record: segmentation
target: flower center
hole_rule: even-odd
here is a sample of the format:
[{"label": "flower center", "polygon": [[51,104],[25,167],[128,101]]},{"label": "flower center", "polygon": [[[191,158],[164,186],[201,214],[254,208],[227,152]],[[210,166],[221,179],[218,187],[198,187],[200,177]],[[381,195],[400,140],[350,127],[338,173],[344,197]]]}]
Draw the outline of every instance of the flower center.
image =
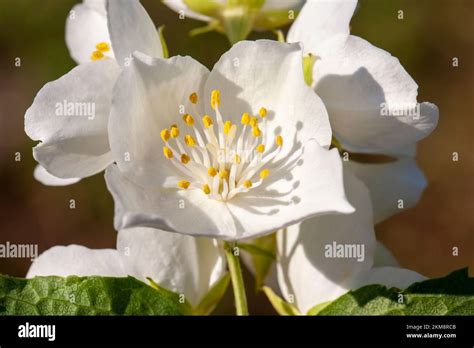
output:
[{"label": "flower center", "polygon": [[[220,102],[220,90],[213,90],[211,94],[211,106],[215,113],[214,119],[208,115],[202,116],[200,124],[195,121],[192,115],[186,114],[182,116],[183,126],[189,133],[182,135],[179,127],[175,124],[161,131],[161,138],[165,144],[163,148],[163,154],[177,169],[180,175],[170,180],[169,186],[184,190],[191,189],[199,190],[213,199],[224,201],[230,200],[237,195],[251,190],[261,185],[263,181],[269,177],[271,171],[265,166],[272,161],[281,150],[283,143],[283,138],[279,134],[275,138],[274,144],[270,149],[266,149],[266,139],[265,134],[267,111],[264,107],[260,108],[258,116],[252,116],[248,113],[244,113],[241,117],[240,125],[234,124],[230,120],[224,121],[219,110]],[[190,102],[194,104],[198,103],[198,96],[195,92],[189,96]]]},{"label": "flower center", "polygon": [[90,58],[93,61],[99,60],[109,57],[104,54],[105,53],[110,51],[110,45],[106,42],[101,42],[95,45],[96,50],[93,51]]}]

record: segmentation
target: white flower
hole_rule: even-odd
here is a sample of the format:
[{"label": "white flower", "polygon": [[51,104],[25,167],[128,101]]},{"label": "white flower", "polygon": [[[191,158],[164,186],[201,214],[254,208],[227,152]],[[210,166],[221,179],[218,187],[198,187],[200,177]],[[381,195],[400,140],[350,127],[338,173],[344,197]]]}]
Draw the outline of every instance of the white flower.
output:
[{"label": "white flower", "polygon": [[[426,102],[419,104],[417,100],[417,85],[395,57],[364,40],[349,33],[349,23],[356,7],[358,0],[313,0],[306,3],[289,31],[288,42],[302,42],[306,54],[311,53],[315,59],[312,74],[312,87],[322,99],[327,109],[334,134],[345,150],[355,153],[383,154],[405,158],[398,163],[373,165],[367,168],[362,165],[350,163],[348,166],[368,185],[374,200],[375,222],[379,222],[400,210],[398,204],[399,199],[403,200],[403,209],[413,206],[419,199],[426,185],[426,180],[416,165],[414,158],[417,142],[431,133],[436,126],[438,119],[438,108],[433,104]],[[371,174],[370,179],[364,174]],[[390,172],[389,176],[382,175]],[[376,187],[371,186],[375,182]]]},{"label": "white flower", "polygon": [[66,39],[73,58],[81,64],[57,80],[46,84],[39,92],[25,116],[25,131],[31,139],[41,141],[33,150],[34,157],[45,169],[50,174],[56,177],[66,179],[87,177],[105,169],[113,160],[109,145],[107,128],[113,87],[122,67],[127,64],[130,53],[137,49],[154,56],[162,57],[162,47],[154,25],[139,2],[135,0],[115,0],[110,2],[106,12],[105,1],[87,1],[74,7],[67,20]]},{"label": "white flower", "polygon": [[66,277],[70,275],[83,276],[108,276],[121,277],[132,276],[148,284],[147,276],[161,286],[177,293],[185,295],[192,305],[196,306],[213,285],[226,273],[226,265],[225,258],[217,246],[217,241],[205,238],[196,238],[148,228],[136,228],[119,231],[116,250],[112,249],[89,249],[80,245],[56,246],[42,253],[34,262],[28,271],[27,278],[53,275]]},{"label": "white flower", "polygon": [[384,248],[376,244],[370,197],[366,186],[349,172],[345,170],[344,181],[347,195],[350,202],[356,209],[355,213],[347,215],[329,215],[308,219],[300,224],[289,227],[286,231],[280,231],[277,235],[277,246],[278,250],[277,265],[278,280],[280,289],[287,301],[293,301],[302,315],[315,305],[328,301],[334,300],[348,291],[370,284],[380,284],[390,287],[406,288],[412,283],[426,279],[421,275],[412,271],[398,267],[393,257],[385,250],[378,250],[377,263],[374,262],[376,248]]},{"label": "white flower", "polygon": [[321,101],[304,82],[301,62],[302,54],[299,44],[288,44],[262,40],[254,42],[240,42],[222,56],[211,72],[191,57],[174,57],[168,60],[151,58],[137,52],[130,67],[124,70],[116,85],[109,129],[110,143],[118,166],[111,166],[106,173],[107,184],[116,202],[115,225],[117,229],[137,226],[145,226],[194,235],[204,235],[231,240],[243,239],[271,232],[311,216],[327,213],[348,213],[353,211],[344,196],[341,162],[337,150],[327,151],[331,138],[331,132],[325,109]]},{"label": "white flower", "polygon": [[292,21],[305,1],[303,0],[236,0],[232,1],[220,0],[164,0],[163,3],[183,16],[207,22],[210,22],[209,29],[214,29],[226,33],[229,39],[233,43],[245,39],[252,29],[259,30],[269,30],[276,29],[285,25]]}]

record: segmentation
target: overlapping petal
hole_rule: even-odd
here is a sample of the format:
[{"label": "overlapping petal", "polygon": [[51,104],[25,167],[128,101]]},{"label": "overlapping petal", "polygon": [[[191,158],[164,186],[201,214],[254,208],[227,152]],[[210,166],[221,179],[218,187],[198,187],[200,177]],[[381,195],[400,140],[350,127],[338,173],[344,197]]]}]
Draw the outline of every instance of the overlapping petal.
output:
[{"label": "overlapping petal", "polygon": [[112,97],[112,89],[120,70],[114,60],[110,59],[100,61],[81,64],[59,79],[47,84],[39,91],[32,104],[25,114],[25,131],[31,139],[42,141],[34,149],[34,158],[50,173],[60,178],[79,178],[89,176],[100,172],[112,162],[108,139],[107,125]]},{"label": "overlapping petal", "polygon": [[[277,237],[278,249],[277,265],[279,282],[281,291],[287,299],[294,298],[297,306],[304,313],[316,304],[334,299],[346,292],[350,287],[352,280],[358,273],[371,270],[375,245],[375,234],[373,229],[372,214],[370,207],[370,198],[367,190],[363,184],[348,172],[345,172],[345,187],[349,201],[357,209],[354,213],[346,215],[328,215],[305,220],[301,224],[292,226],[278,233]],[[331,248],[333,243],[342,244],[358,244],[364,247],[363,259],[345,257],[341,258],[330,258],[325,256],[326,248]]]},{"label": "overlapping petal", "polygon": [[328,39],[339,34],[349,34],[349,24],[357,5],[357,0],[311,0],[306,2],[298,16],[288,32],[287,42],[302,42],[303,44],[305,53],[317,53],[318,47]]},{"label": "overlapping petal", "polygon": [[370,164],[351,161],[344,162],[344,167],[350,170],[361,180],[366,184],[369,189],[373,205],[374,215],[374,223],[378,223],[396,214],[416,205],[420,199],[423,192],[427,185],[427,180],[413,158],[403,158],[394,162],[381,164]]},{"label": "overlapping petal", "polygon": [[108,26],[116,59],[119,65],[123,66],[128,63],[131,58],[131,54],[135,51],[139,51],[144,53],[153,57],[163,57],[163,49],[155,26],[148,14],[138,0],[114,0],[108,2],[107,10]]}]

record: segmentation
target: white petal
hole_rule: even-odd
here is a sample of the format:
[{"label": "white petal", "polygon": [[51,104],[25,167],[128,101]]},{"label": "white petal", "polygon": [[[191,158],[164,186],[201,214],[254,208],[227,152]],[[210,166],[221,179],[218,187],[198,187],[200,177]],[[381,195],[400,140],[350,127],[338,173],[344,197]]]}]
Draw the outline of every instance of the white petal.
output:
[{"label": "white petal", "polygon": [[141,274],[141,279],[146,282],[146,277],[150,277],[161,286],[186,296],[186,297],[195,307],[210,288],[225,272],[225,258],[217,246],[217,241],[205,238],[197,238],[150,228],[133,228],[119,231],[116,249],[125,256],[129,264],[133,265],[135,274]]},{"label": "white petal", "polygon": [[111,58],[79,65],[67,74],[55,81],[46,84],[39,92],[25,115],[25,130],[29,137],[35,140],[42,140],[34,149],[34,158],[50,173],[61,178],[79,178],[89,176],[100,172],[112,161],[108,142],[107,125],[111,102],[112,88],[118,75],[119,69],[115,62]]},{"label": "white petal", "polygon": [[141,54],[136,54],[130,66],[125,68],[116,85],[109,126],[111,147],[120,169],[128,175],[133,177],[137,182],[158,186],[162,185],[165,178],[177,171],[163,155],[162,150],[164,144],[160,136],[161,130],[175,124],[182,124],[182,115],[179,107],[184,104],[186,111],[194,115],[197,123],[203,114],[202,108],[196,107],[190,103],[189,96],[195,91],[201,99],[204,82],[209,72],[205,67],[192,58],[179,56],[168,59],[154,59]]},{"label": "white petal", "polygon": [[353,14],[357,5],[357,0],[312,0],[306,2],[298,16],[288,32],[287,42],[302,42],[303,44],[305,53],[313,52],[317,51],[319,46],[326,40],[338,34],[349,34],[349,24]]},{"label": "white petal", "polygon": [[107,12],[108,18],[108,25],[113,47],[117,61],[123,67],[134,51],[139,51],[154,57],[163,57],[163,50],[159,36],[155,26],[148,14],[138,0],[114,0],[108,2]]},{"label": "white petal", "polygon": [[149,227],[196,236],[207,236],[228,239],[233,239],[236,235],[235,223],[226,205],[222,202],[211,199],[199,190],[182,190],[151,188],[143,188],[133,183],[122,174],[114,164],[106,169],[106,180],[108,188],[114,197],[115,205],[115,214],[114,223],[117,230],[133,227]]},{"label": "white petal", "polygon": [[73,184],[78,182],[82,179],[80,178],[61,179],[47,172],[45,168],[40,165],[37,165],[34,170],[33,174],[35,179],[45,185],[50,186],[65,186]]},{"label": "white petal", "polygon": [[273,172],[270,168],[270,175],[262,185],[241,196],[237,196],[228,202],[229,209],[237,222],[239,229],[236,239],[254,237],[275,231],[279,229],[296,223],[302,220],[313,216],[331,213],[351,213],[355,210],[346,200],[342,175],[342,166],[339,154],[336,149],[329,151],[324,149],[315,141],[310,141],[305,145],[302,157],[292,159],[278,166],[279,170]]},{"label": "white petal", "polygon": [[375,284],[385,285],[387,287],[395,287],[400,289],[404,289],[410,286],[411,284],[425,280],[427,278],[416,272],[406,269],[395,267],[378,267],[371,270],[360,275],[354,282],[353,289],[358,288],[366,285]]},{"label": "white petal", "polygon": [[[329,146],[332,134],[326,110],[319,97],[314,94],[303,80],[302,56],[301,47],[297,44],[288,44],[267,40],[243,41],[236,44],[220,58],[212,70],[205,87],[207,114],[214,115],[209,103],[211,91],[218,88],[221,92],[221,103],[220,110],[225,118],[240,125],[241,115],[246,112],[256,115],[261,107],[268,109],[267,126],[263,131],[268,135],[267,140],[273,144],[275,134],[281,134],[288,143],[300,142],[304,144],[310,138],[316,139],[321,146]],[[282,156],[284,155],[289,147],[285,147]]]},{"label": "white petal", "polygon": [[47,276],[52,275],[65,277],[70,275],[83,276],[107,276],[124,277],[130,274],[124,258],[115,250],[109,249],[94,250],[78,245],[70,245],[68,246],[56,246],[43,252],[32,264],[27,274],[27,278],[31,278],[37,276]]},{"label": "white petal", "polygon": [[[185,4],[184,0],[163,0],[163,3],[170,8],[176,12],[190,18],[202,21],[211,21],[211,18],[209,17],[193,11],[189,9],[187,5]],[[219,1],[223,1],[221,0],[216,0]]]},{"label": "white petal", "polygon": [[378,241],[377,242],[374,258],[374,267],[382,267],[387,266],[398,267],[399,265],[398,261],[396,259],[391,252],[385,245]]},{"label": "white petal", "polygon": [[[107,24],[105,5],[105,0],[92,1],[88,0],[82,4],[78,4],[73,7],[68,16],[66,22],[66,26],[65,37],[67,46],[73,59],[79,64],[91,61],[91,53],[96,50],[95,46],[99,43],[105,42],[111,44]],[[113,51],[104,53],[110,57],[114,57]]]},{"label": "white petal", "polygon": [[[427,185],[427,181],[422,172],[417,165],[415,159],[409,158],[404,158],[394,162],[383,164],[369,164],[350,161],[344,162],[345,168],[350,170],[361,180],[366,184],[369,189],[374,208],[374,223],[378,223],[396,214],[412,207],[416,205],[420,199],[423,192]],[[403,201],[403,207],[399,209],[400,200]]]},{"label": "white petal", "polygon": [[[327,215],[306,220],[300,224],[288,228],[286,232],[279,232],[277,236],[278,248],[278,278],[281,289],[287,300],[293,296],[300,311],[304,313],[316,304],[334,299],[346,292],[350,287],[353,279],[361,272],[369,270],[372,266],[375,244],[375,234],[373,227],[370,198],[366,187],[348,172],[344,174],[346,191],[350,202],[356,209],[355,213],[348,215]],[[363,254],[353,256],[364,256],[360,257],[330,258],[326,256],[326,250],[335,242],[339,244],[357,244],[363,246]]]},{"label": "white petal", "polygon": [[[331,39],[315,53],[318,57],[313,69],[315,91],[323,100],[328,111],[334,134],[347,150],[374,153],[389,153],[395,149],[414,144],[431,133],[436,126],[438,119],[438,109],[434,104],[422,103],[417,111],[417,85],[395,57],[360,38],[354,36],[338,35]],[[393,116],[393,112],[405,112],[405,116]],[[392,116],[383,115],[390,112]]]}]

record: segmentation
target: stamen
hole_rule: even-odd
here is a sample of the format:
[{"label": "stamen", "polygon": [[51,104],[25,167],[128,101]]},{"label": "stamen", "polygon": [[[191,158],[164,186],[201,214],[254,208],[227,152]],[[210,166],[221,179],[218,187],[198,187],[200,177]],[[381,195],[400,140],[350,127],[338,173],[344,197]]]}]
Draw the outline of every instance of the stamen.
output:
[{"label": "stamen", "polygon": [[173,154],[172,150],[168,147],[163,147],[163,152],[166,158],[171,159],[173,158]]},{"label": "stamen", "polygon": [[261,109],[260,107],[259,114],[261,118],[265,118],[267,115],[267,109],[263,107]]},{"label": "stamen", "polygon": [[205,194],[208,195],[209,195],[211,191],[209,186],[210,185],[206,184],[204,185],[203,185],[202,189]]},{"label": "stamen", "polygon": [[248,189],[252,187],[252,182],[250,180],[246,180],[245,182],[244,180],[243,186]]},{"label": "stamen", "polygon": [[238,165],[239,164],[241,163],[241,159],[240,155],[236,154],[235,157],[235,161]]},{"label": "stamen", "polygon": [[218,90],[213,90],[211,93],[211,107],[215,110],[216,108],[220,106],[220,91]]},{"label": "stamen", "polygon": [[172,138],[176,138],[178,137],[180,133],[178,127],[175,125],[174,124],[171,128],[171,132],[170,133]]},{"label": "stamen", "polygon": [[160,133],[160,135],[162,139],[165,143],[169,140],[171,135],[169,130],[167,129],[163,129]]},{"label": "stamen", "polygon": [[224,124],[224,129],[223,127],[224,134],[228,135],[230,130],[232,126],[232,122],[230,121],[226,121]]},{"label": "stamen", "polygon": [[185,135],[184,139],[187,146],[192,147],[196,145],[196,141],[195,140],[191,135],[187,134],[188,135]]},{"label": "stamen", "polygon": [[277,146],[281,147],[283,144],[283,137],[280,135],[279,135],[275,137],[275,142]]},{"label": "stamen", "polygon": [[270,173],[269,169],[263,169],[260,173],[260,178],[263,179],[267,178],[268,177]]},{"label": "stamen", "polygon": [[258,118],[256,117],[252,117],[249,122],[249,124],[253,127],[257,127],[258,125]]},{"label": "stamen", "polygon": [[101,59],[105,58],[105,56],[102,51],[96,50],[98,51],[93,51],[91,57],[89,58],[93,61],[101,60]]},{"label": "stamen", "polygon": [[97,44],[96,44],[95,48],[99,51],[103,52],[107,52],[110,51],[110,45],[106,42],[101,42]]},{"label": "stamen", "polygon": [[181,161],[183,164],[187,164],[191,159],[187,154],[182,154],[181,157]]},{"label": "stamen", "polygon": [[262,134],[261,130],[257,127],[259,126],[255,126],[254,128],[253,126],[252,133],[254,137],[260,137]]},{"label": "stamen", "polygon": [[224,169],[225,170],[220,171],[219,176],[222,179],[228,179],[229,177],[229,173],[228,171]]},{"label": "stamen", "polygon": [[193,92],[195,93],[192,93],[189,97],[190,102],[194,104],[197,104],[198,100],[198,96],[197,93]]},{"label": "stamen", "polygon": [[205,115],[202,119],[204,125],[206,129],[210,128],[213,124],[213,120],[212,119],[209,115]]},{"label": "stamen", "polygon": [[215,177],[217,174],[217,170],[213,167],[209,167],[208,170],[208,175],[212,177]]},{"label": "stamen", "polygon": [[265,150],[265,145],[261,144],[260,144],[256,147],[256,151],[260,153],[263,153]]},{"label": "stamen", "polygon": [[188,126],[192,127],[194,124],[194,119],[190,114],[187,114],[183,115],[183,120]]},{"label": "stamen", "polygon": [[241,124],[244,125],[244,126],[249,124],[250,120],[250,115],[248,113],[244,113],[241,118]]},{"label": "stamen", "polygon": [[177,186],[182,189],[188,189],[189,185],[190,187],[190,182],[186,180],[182,180],[178,182]]}]

